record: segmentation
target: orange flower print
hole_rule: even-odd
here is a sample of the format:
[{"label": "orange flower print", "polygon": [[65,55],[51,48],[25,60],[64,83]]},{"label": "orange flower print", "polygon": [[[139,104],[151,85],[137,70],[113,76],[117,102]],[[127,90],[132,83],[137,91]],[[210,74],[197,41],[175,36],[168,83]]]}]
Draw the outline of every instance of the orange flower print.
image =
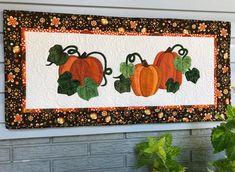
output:
[{"label": "orange flower print", "polygon": [[137,25],[136,21],[130,21],[130,26],[132,29],[136,29]]},{"label": "orange flower print", "polygon": [[205,114],[204,120],[206,121],[211,120],[212,116],[209,112],[208,114]]},{"label": "orange flower print", "polygon": [[187,118],[183,118],[183,122],[189,122],[189,119]]},{"label": "orange flower print", "polygon": [[98,23],[94,20],[91,21],[91,26],[96,26],[97,24]]},{"label": "orange flower print", "polygon": [[173,116],[169,117],[168,118],[168,122],[176,122],[176,118]]},{"label": "orange flower print", "polygon": [[17,18],[11,16],[6,20],[8,21],[7,25],[14,27],[16,27],[17,24],[18,26]]},{"label": "orange flower print", "polygon": [[51,20],[51,25],[57,27],[58,27],[59,24],[61,24],[60,19],[61,18],[53,17]]},{"label": "orange flower print", "polygon": [[224,37],[226,37],[228,34],[227,29],[222,28],[220,31],[220,35]]},{"label": "orange flower print", "polygon": [[217,89],[216,92],[217,95],[220,99],[223,95],[223,94],[221,90]]},{"label": "orange flower print", "polygon": [[15,74],[14,76],[12,72],[10,72],[7,76],[8,83],[9,82],[14,82]]},{"label": "orange flower print", "polygon": [[21,123],[22,119],[22,115],[16,114],[14,118],[14,122]]},{"label": "orange flower print", "polygon": [[194,110],[194,108],[187,108],[187,112],[192,113]]},{"label": "orange flower print", "polygon": [[198,29],[201,31],[206,31],[207,25],[204,23],[200,23]]},{"label": "orange flower print", "polygon": [[224,66],[222,69],[223,73],[225,73],[230,69],[226,66]]}]

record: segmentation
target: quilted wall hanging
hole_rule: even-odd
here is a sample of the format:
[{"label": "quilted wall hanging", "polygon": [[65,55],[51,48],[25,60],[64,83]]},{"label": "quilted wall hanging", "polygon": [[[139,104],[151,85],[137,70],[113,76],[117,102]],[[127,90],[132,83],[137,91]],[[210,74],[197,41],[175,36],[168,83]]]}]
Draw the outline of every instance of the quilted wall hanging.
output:
[{"label": "quilted wall hanging", "polygon": [[134,18],[48,13],[19,11],[4,11],[4,40],[5,62],[5,105],[6,127],[12,129],[29,128],[88,126],[160,123],[217,121],[216,113],[224,114],[226,107],[230,102],[230,62],[229,58],[230,36],[230,23],[221,21],[209,21],[170,19]]}]

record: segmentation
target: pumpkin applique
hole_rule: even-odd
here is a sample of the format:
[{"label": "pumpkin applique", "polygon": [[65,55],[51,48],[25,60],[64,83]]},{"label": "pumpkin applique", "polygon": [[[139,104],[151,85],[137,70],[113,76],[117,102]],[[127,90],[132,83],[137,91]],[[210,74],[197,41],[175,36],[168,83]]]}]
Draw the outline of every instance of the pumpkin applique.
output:
[{"label": "pumpkin applique", "polygon": [[[161,82],[159,86],[160,89],[165,89],[168,91],[166,92],[171,92],[175,93],[179,90],[181,83],[182,85],[183,75],[185,74],[187,80],[192,82],[196,84],[197,81],[200,77],[199,69],[193,68],[193,70],[190,69],[191,65],[191,58],[188,54],[188,50],[181,45],[177,44],[172,47],[167,48],[167,50],[159,52],[156,56],[153,63],[155,66],[159,67],[162,72],[162,78]],[[177,51],[179,52],[174,52],[174,49],[177,48],[177,47],[181,48]]]},{"label": "pumpkin applique", "polygon": [[[167,50],[159,52],[156,56],[154,60],[153,64],[148,64],[147,61],[142,59],[141,55],[135,52],[135,53],[130,54],[126,57],[126,61],[120,64],[120,69],[121,75],[113,78],[118,79],[114,82],[114,86],[115,90],[122,94],[122,93],[129,92],[133,91],[136,96],[140,96],[147,97],[152,96],[157,93],[158,89],[162,89],[170,93],[175,93],[179,90],[183,80],[183,76],[185,73],[186,80],[196,84],[200,76],[200,71],[196,68],[190,69],[191,65],[191,58],[188,54],[188,50],[181,45],[177,44],[172,47],[167,48]],[[141,63],[134,65],[134,63],[137,57],[140,59]],[[174,49],[178,47],[180,48],[178,52],[174,52]]]},{"label": "pumpkin applique", "polygon": [[[121,75],[114,78],[119,78],[119,80],[115,81],[114,86],[115,88],[119,93],[128,92],[132,89],[135,95],[138,96],[148,97],[154,95],[157,91],[159,87],[159,85],[161,81],[161,72],[159,68],[154,65],[149,65],[146,60],[143,60],[139,53],[132,53],[134,54],[129,54],[126,59],[126,62],[121,63],[120,68]],[[131,64],[135,61],[136,56],[140,59],[141,63],[139,63],[135,65]],[[127,88],[125,90],[121,89],[123,88]],[[129,65],[128,62],[132,62]]]},{"label": "pumpkin applique", "polygon": [[[112,73],[112,69],[107,67],[107,61],[105,55],[100,52],[93,52],[89,53],[83,52],[85,53],[80,54],[77,47],[73,45],[68,46],[63,49],[61,45],[55,45],[49,49],[49,55],[47,61],[51,63],[46,66],[54,64],[59,66],[58,72],[59,74],[58,85],[59,83],[57,92],[60,94],[65,94],[69,96],[73,95],[74,93],[78,93],[79,97],[85,100],[91,100],[89,99],[99,95],[97,88],[99,86],[105,86],[107,83],[106,75],[110,75]],[[104,62],[104,67],[101,61],[94,55],[98,55],[102,57]]]}]

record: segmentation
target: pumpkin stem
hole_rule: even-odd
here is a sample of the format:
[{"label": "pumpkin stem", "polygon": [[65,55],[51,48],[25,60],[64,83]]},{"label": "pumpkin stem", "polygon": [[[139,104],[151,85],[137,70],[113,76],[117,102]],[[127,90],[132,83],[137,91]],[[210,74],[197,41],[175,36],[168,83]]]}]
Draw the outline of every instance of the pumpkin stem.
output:
[{"label": "pumpkin stem", "polygon": [[144,61],[143,59],[142,64],[144,67],[148,67],[149,65],[147,61],[145,59]]},{"label": "pumpkin stem", "polygon": [[172,52],[172,48],[170,47],[168,47],[166,51],[165,52],[165,53],[170,52]]},{"label": "pumpkin stem", "polygon": [[78,57],[80,58],[84,58],[88,57],[86,52],[82,52],[84,53],[80,56]]}]

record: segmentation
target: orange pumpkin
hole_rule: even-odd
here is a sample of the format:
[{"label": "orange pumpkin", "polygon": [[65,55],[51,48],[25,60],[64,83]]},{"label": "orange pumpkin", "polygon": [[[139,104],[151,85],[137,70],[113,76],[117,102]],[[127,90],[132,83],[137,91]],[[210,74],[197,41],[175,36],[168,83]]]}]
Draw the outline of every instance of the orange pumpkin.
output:
[{"label": "orange pumpkin", "polygon": [[182,73],[174,68],[174,62],[175,58],[179,55],[175,52],[172,52],[170,48],[169,48],[165,51],[163,51],[159,52],[155,58],[154,62],[153,64],[158,67],[159,67],[162,72],[162,78],[161,82],[159,86],[160,89],[166,89],[166,83],[168,79],[172,78],[174,81],[179,83],[180,86],[182,82]]},{"label": "orange pumpkin", "polygon": [[103,77],[103,68],[102,64],[97,58],[89,56],[89,57],[82,58],[77,56],[76,56],[73,55],[69,57],[65,64],[59,66],[59,75],[61,75],[65,72],[70,72],[72,76],[72,80],[78,80],[81,84],[82,86],[84,83],[84,78],[88,77],[92,79],[99,85],[101,84]]},{"label": "orange pumpkin", "polygon": [[135,69],[134,73],[131,77],[131,86],[136,96],[142,96],[147,97],[155,94],[157,91],[159,87],[159,85],[161,81],[161,72],[159,68],[154,65],[148,65],[146,61],[144,59],[144,63],[135,65]]}]

